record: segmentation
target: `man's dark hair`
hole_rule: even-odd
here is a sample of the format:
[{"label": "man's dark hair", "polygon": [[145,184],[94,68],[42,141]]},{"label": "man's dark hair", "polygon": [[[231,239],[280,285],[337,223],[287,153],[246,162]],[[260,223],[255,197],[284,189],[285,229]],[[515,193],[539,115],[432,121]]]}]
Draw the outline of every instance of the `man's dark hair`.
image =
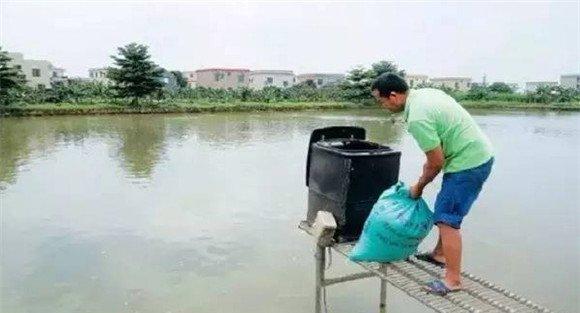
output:
[{"label": "man's dark hair", "polygon": [[381,97],[389,96],[392,92],[403,93],[407,92],[409,88],[407,84],[404,79],[397,75],[392,73],[383,73],[377,78],[375,80],[372,85],[371,90],[378,90]]}]

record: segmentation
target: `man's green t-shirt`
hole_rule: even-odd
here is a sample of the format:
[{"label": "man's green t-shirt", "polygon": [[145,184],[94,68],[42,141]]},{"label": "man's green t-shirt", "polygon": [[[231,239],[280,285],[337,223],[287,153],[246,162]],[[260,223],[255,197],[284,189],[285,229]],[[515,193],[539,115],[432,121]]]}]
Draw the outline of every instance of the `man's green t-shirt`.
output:
[{"label": "man's green t-shirt", "polygon": [[404,115],[408,131],[415,139],[422,150],[427,152],[441,145],[445,158],[445,163],[443,171],[447,173],[456,172],[476,167],[488,161],[493,155],[492,147],[488,138],[481,130],[467,111],[452,98],[441,90],[429,88],[410,90],[406,100]]}]

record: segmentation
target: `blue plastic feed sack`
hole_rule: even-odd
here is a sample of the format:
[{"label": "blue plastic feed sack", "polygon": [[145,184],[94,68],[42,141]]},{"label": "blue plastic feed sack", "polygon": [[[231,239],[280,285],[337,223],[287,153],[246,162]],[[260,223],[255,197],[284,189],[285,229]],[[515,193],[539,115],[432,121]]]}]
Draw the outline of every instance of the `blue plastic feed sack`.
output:
[{"label": "blue plastic feed sack", "polygon": [[427,236],[433,225],[433,215],[427,204],[422,198],[412,199],[409,193],[409,189],[403,182],[400,182],[383,192],[373,207],[364,225],[363,231],[358,241],[348,257],[353,261],[380,262],[389,262],[402,260],[415,253],[420,242]]}]

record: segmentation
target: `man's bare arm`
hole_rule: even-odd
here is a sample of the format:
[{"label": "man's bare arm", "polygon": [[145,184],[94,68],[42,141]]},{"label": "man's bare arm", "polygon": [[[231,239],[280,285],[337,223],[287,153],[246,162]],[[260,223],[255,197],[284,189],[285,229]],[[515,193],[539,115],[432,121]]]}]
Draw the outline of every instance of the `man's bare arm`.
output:
[{"label": "man's bare arm", "polygon": [[429,151],[425,152],[427,160],[423,167],[423,171],[421,176],[417,182],[411,188],[411,197],[416,198],[420,197],[426,185],[430,183],[439,173],[443,167],[445,162],[443,151],[441,145]]}]

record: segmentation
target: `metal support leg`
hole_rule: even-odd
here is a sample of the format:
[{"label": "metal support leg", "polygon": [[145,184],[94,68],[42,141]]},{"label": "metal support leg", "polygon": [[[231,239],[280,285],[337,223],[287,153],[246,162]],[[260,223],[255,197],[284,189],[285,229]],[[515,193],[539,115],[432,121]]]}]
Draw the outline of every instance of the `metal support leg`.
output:
[{"label": "metal support leg", "polygon": [[[386,313],[386,307],[387,285],[387,281],[383,279],[380,279],[380,303],[379,312],[382,313]],[[384,270],[386,274],[386,268],[383,264],[380,265]]]},{"label": "metal support leg", "polygon": [[316,245],[315,260],[316,271],[315,294],[315,313],[322,313],[321,307],[322,303],[322,292],[323,284],[325,277],[325,248],[318,245]]}]

